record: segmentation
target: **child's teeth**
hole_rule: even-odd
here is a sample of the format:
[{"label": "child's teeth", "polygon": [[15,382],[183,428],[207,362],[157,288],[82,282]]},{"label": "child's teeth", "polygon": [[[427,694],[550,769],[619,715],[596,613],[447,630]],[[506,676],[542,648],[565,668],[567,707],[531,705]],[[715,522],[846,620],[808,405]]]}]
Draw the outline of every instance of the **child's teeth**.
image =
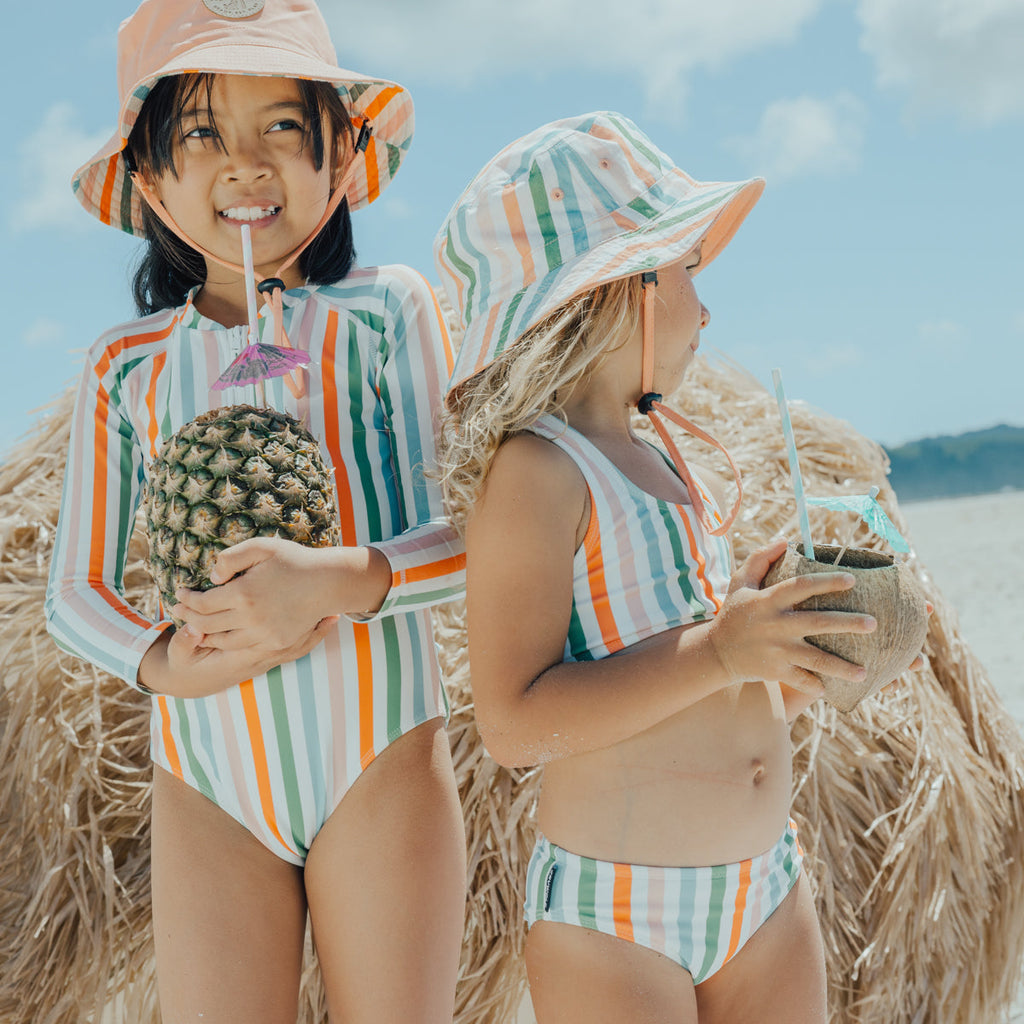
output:
[{"label": "child's teeth", "polygon": [[257,207],[249,208],[231,208],[223,211],[223,216],[230,219],[239,220],[256,220],[271,215],[274,211],[274,207],[263,208]]}]

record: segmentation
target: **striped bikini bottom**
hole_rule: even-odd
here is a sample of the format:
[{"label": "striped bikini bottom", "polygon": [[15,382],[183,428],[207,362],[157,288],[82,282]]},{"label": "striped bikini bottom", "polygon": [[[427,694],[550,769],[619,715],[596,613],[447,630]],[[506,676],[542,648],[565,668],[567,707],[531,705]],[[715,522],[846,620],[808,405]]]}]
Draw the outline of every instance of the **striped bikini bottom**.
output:
[{"label": "striped bikini bottom", "polygon": [[655,867],[613,863],[575,855],[539,837],[528,868],[525,913],[529,927],[539,920],[573,924],[631,941],[672,958],[691,974],[695,985],[707,979],[727,963],[779,906],[799,878],[803,858],[792,819],[778,842],[764,854],[738,863],[703,867]]}]

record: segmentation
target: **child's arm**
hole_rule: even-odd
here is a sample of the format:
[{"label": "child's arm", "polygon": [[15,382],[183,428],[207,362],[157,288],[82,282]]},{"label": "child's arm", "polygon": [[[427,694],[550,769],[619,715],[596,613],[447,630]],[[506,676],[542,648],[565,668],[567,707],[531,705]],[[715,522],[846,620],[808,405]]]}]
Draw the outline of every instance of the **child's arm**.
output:
[{"label": "child's arm", "polygon": [[849,588],[853,579],[842,573],[804,576],[761,591],[759,586],[771,562],[783,552],[783,541],[757,552],[736,572],[724,605],[714,620],[661,633],[613,656],[594,661],[562,662],[571,610],[572,564],[587,501],[586,483],[571,460],[556,447],[530,434],[512,438],[499,451],[467,530],[467,601],[471,668],[477,720],[486,745],[495,758],[506,765],[527,765],[613,745],[654,725],[736,681],[779,678],[792,687],[819,695],[822,687],[812,670],[852,679],[862,678],[864,670],[805,643],[804,635],[837,631],[866,632],[875,627],[870,617],[851,613],[795,611],[793,606],[811,595]]},{"label": "child's arm", "polygon": [[169,621],[152,622],[124,599],[123,577],[143,473],[141,454],[132,426],[120,415],[118,403],[124,380],[123,353],[135,346],[131,337],[95,347],[86,363],[71,422],[70,441],[45,604],[47,628],[59,646],[136,687],[139,662],[148,648],[172,625]]},{"label": "child's arm", "polygon": [[321,640],[323,629],[314,624],[281,652],[265,641],[227,656],[198,647],[198,637],[175,631],[170,620],[150,621],[124,599],[123,577],[141,489],[142,451],[133,427],[119,410],[127,373],[149,352],[153,337],[145,333],[138,338],[117,336],[110,344],[97,344],[87,361],[73,414],[59,521],[51,563],[45,607],[47,627],[59,646],[136,687],[183,696],[200,696],[213,693],[301,655]]},{"label": "child's arm", "polygon": [[[386,293],[375,386],[389,444],[391,482],[366,500],[374,502],[386,538],[368,545],[311,550],[285,540],[251,540],[221,553],[213,580],[226,584],[203,594],[182,590],[176,613],[205,636],[204,645],[236,650],[269,637],[282,648],[304,634],[326,615],[344,615],[362,621],[396,613],[412,611],[461,596],[464,589],[465,556],[462,541],[444,517],[438,484],[426,474],[435,462],[436,415],[451,368],[452,357],[446,330],[433,292],[419,275],[405,268],[388,268],[393,286]],[[380,483],[354,480],[351,485],[366,489]],[[387,494],[397,494],[397,504],[389,507]]]},{"label": "child's arm", "polygon": [[465,556],[463,542],[446,518],[439,484],[431,474],[436,465],[437,418],[454,362],[448,332],[436,298],[426,280],[407,268],[393,268],[403,287],[389,289],[387,301],[389,320],[385,335],[388,345],[381,358],[378,392],[390,442],[391,465],[400,504],[392,538],[373,543],[373,548],[387,559],[391,574],[389,589],[375,616],[411,611],[461,597],[465,588]]}]

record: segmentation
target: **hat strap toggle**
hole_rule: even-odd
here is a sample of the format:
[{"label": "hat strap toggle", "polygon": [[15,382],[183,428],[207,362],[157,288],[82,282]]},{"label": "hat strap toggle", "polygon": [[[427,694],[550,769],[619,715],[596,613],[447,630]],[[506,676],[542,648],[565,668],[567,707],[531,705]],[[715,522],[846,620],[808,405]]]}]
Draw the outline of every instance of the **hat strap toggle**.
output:
[{"label": "hat strap toggle", "polygon": [[[689,493],[694,509],[698,512],[701,523],[711,536],[723,536],[735,521],[742,499],[743,491],[740,473],[731,455],[723,445],[696,425],[662,403],[662,395],[652,390],[654,367],[654,346],[653,337],[654,303],[657,274],[653,270],[642,273],[643,293],[642,322],[642,395],[637,404],[638,410],[649,418],[667,450],[672,462]],[[714,525],[701,489],[694,479],[663,421],[663,416],[721,452],[726,458],[732,470],[738,494],[734,504],[725,519]]]},{"label": "hat strap toggle", "polygon": [[[266,278],[257,278],[257,290],[262,294],[270,293],[269,301],[274,321],[274,345],[282,349],[294,349],[284,329],[282,296],[286,286],[280,276],[309,246],[334,214],[344,198],[357,166],[358,154],[366,149],[372,133],[372,126],[366,117],[353,118],[353,125],[358,121],[359,133],[353,148],[353,153],[342,178],[333,191],[323,214],[316,226],[278,268],[274,275]],[[222,259],[192,240],[176,222],[158,197],[133,167],[129,172],[133,183],[153,211],[168,229],[187,245],[207,259],[243,276],[246,272],[243,266]],[[307,392],[306,379],[299,366],[289,372],[271,375],[283,375],[285,383],[295,398],[302,398]],[[234,379],[243,367],[236,365],[247,357],[244,351],[214,383],[214,389],[219,390],[237,383]]]}]

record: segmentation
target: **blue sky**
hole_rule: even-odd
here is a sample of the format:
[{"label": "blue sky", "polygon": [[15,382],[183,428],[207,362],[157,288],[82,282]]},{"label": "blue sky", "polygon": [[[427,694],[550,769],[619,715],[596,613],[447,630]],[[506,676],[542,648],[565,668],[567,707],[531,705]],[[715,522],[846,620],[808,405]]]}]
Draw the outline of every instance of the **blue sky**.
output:
[{"label": "blue sky", "polygon": [[[408,262],[436,283],[430,242],[452,203],[480,166],[503,145],[547,120],[601,108],[632,116],[688,173],[709,180],[765,175],[769,188],[726,253],[697,282],[712,315],[704,350],[727,354],[768,385],[772,366],[781,368],[787,393],[850,422],[856,430],[887,444],[1007,422],[1024,426],[1024,197],[1024,2],[1011,0],[640,0],[625,5],[598,0],[375,0],[371,16],[350,0],[321,0],[343,65],[403,82],[417,102],[417,134],[405,166],[379,202],[353,218],[361,263]],[[3,302],[10,318],[0,385],[0,451],[31,424],[32,414],[78,376],[82,352],[104,328],[133,316],[127,279],[137,242],[89,218],[70,195],[69,174],[114,130],[116,28],[133,6],[119,0],[59,4],[22,3],[6,12],[8,48],[1,75],[8,100],[2,174]]]}]

